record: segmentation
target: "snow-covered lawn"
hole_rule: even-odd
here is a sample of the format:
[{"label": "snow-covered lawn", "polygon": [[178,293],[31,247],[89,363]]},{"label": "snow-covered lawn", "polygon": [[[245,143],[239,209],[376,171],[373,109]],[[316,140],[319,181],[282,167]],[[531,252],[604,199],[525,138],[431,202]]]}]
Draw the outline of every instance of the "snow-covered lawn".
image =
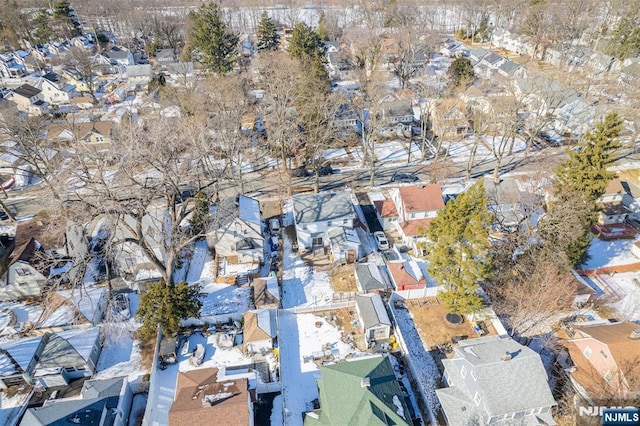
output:
[{"label": "snow-covered lawn", "polygon": [[[321,375],[314,361],[304,361],[310,358],[313,352],[322,351],[325,344],[331,344],[338,358],[343,358],[349,354],[355,354],[354,349],[341,341],[341,332],[336,328],[325,322],[323,318],[310,314],[295,314],[288,311],[280,311],[279,324],[281,375],[283,386],[284,423],[288,426],[302,425],[302,413],[312,410],[312,401],[318,397],[316,381]],[[281,420],[278,413],[278,404],[274,400],[274,408],[272,412],[272,425],[280,424],[273,421]],[[316,327],[316,322],[322,323],[320,327]]]},{"label": "snow-covered lawn", "polygon": [[323,151],[323,158],[327,160],[343,161],[347,161],[350,159],[349,155],[344,148],[339,148],[335,149],[328,149]]},{"label": "snow-covered lawn", "polygon": [[201,292],[207,294],[201,298],[203,305],[201,311],[201,320],[207,320],[215,316],[224,315],[235,313],[244,313],[249,307],[251,293],[249,287],[243,288],[239,288],[235,285],[231,285],[218,283],[210,283],[202,288]]},{"label": "snow-covered lawn", "polygon": [[612,276],[606,278],[617,286],[621,293],[622,299],[619,301],[609,305],[619,314],[621,319],[633,321],[640,320],[640,272],[628,272],[624,273],[617,273]]},{"label": "snow-covered lawn", "polygon": [[29,391],[24,393],[18,393],[8,398],[4,393],[0,393],[0,424],[5,425],[12,425],[17,424],[18,418],[22,410],[22,407],[26,404],[33,392]]},{"label": "snow-covered lawn", "polygon": [[[196,369],[224,366],[248,364],[252,362],[251,358],[245,356],[238,345],[231,348],[220,348],[218,342],[222,333],[215,333],[206,337],[199,333],[195,333],[188,338],[189,346],[189,352],[186,357],[179,353],[179,372],[188,371]],[[199,367],[194,367],[189,361],[190,354],[195,349],[198,344],[202,344],[205,349],[205,353],[203,362]]]},{"label": "snow-covered lawn", "polygon": [[[443,148],[448,149],[448,155],[454,162],[463,162],[468,161],[472,149],[475,142],[473,137],[469,137],[458,141],[446,141],[442,143]],[[475,155],[476,161],[482,160],[492,155],[487,145],[483,143],[479,143]]]},{"label": "snow-covered lawn", "polygon": [[635,240],[628,239],[609,241],[604,241],[597,238],[593,238],[588,250],[589,259],[579,268],[584,269],[593,269],[608,266],[613,266],[622,265],[640,262],[640,260],[632,254],[631,249]]},{"label": "snow-covered lawn", "polygon": [[375,145],[375,149],[374,149],[376,157],[380,162],[406,162],[407,158],[407,151],[401,143],[397,141],[391,141],[389,142],[379,143]]}]

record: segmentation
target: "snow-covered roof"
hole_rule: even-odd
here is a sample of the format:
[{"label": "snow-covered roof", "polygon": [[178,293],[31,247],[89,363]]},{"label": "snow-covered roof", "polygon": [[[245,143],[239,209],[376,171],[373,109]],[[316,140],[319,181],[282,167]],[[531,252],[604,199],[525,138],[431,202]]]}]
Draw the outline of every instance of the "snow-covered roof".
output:
[{"label": "snow-covered roof", "polygon": [[98,338],[100,330],[97,326],[92,328],[83,330],[70,330],[57,333],[58,336],[68,341],[69,343],[78,353],[84,360],[88,360],[90,357],[95,343]]},{"label": "snow-covered roof", "polygon": [[0,348],[6,350],[23,370],[26,370],[34,355],[42,339],[42,335],[37,337],[10,341],[0,344]]},{"label": "snow-covered roof", "polygon": [[239,198],[239,218],[250,223],[261,225],[260,212],[260,208],[259,201],[253,198],[240,195]]}]

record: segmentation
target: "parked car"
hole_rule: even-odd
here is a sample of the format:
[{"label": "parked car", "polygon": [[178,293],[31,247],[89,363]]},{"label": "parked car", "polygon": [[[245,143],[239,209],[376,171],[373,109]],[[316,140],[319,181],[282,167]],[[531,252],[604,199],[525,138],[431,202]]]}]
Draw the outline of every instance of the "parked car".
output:
[{"label": "parked car", "polygon": [[309,172],[304,168],[300,167],[301,168],[291,169],[290,173],[292,177],[305,177],[309,176]]},{"label": "parked car", "polygon": [[395,172],[391,179],[393,182],[397,182],[410,183],[418,181],[419,178],[416,175],[407,173],[401,173]]},{"label": "parked car", "polygon": [[331,165],[329,164],[325,164],[327,165],[323,165],[318,168],[318,172],[319,176],[325,176],[333,174],[333,170]]},{"label": "parked car", "polygon": [[271,234],[271,235],[275,236],[280,235],[281,230],[280,225],[279,219],[278,218],[274,218],[269,220],[269,230]]},{"label": "parked car", "polygon": [[373,234],[376,241],[377,246],[380,251],[389,249],[390,247],[389,242],[384,233],[385,232],[379,231],[377,231]]}]

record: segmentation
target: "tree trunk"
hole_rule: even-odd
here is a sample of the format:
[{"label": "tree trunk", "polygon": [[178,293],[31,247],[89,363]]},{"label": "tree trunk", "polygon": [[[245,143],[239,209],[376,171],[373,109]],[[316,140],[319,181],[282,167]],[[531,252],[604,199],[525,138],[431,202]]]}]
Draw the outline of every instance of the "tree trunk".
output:
[{"label": "tree trunk", "polygon": [[467,165],[465,173],[465,178],[468,182],[471,178],[471,173],[475,159],[476,153],[478,146],[479,142],[479,138],[478,137],[474,137],[474,142],[473,146],[469,155],[469,159]]}]

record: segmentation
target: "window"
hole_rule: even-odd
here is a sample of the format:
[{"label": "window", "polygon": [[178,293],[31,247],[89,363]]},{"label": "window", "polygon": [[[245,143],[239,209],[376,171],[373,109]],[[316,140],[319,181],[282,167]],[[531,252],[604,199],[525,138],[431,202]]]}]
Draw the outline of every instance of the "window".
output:
[{"label": "window", "polygon": [[323,245],[323,241],[322,237],[314,237],[312,240],[312,245],[315,246],[321,246]]},{"label": "window", "polygon": [[410,219],[414,219],[416,215],[415,213],[410,213],[409,216]]},{"label": "window", "polygon": [[348,225],[349,221],[349,219],[343,219],[343,225]]},{"label": "window", "polygon": [[612,372],[608,370],[604,376],[604,380],[608,383],[612,380],[613,376]]},{"label": "window", "polygon": [[331,221],[327,221],[327,225],[328,227],[332,226],[332,222]]},{"label": "window", "polygon": [[477,379],[477,377],[474,371],[471,371],[471,375],[474,381],[478,380]]},{"label": "window", "polygon": [[525,412],[521,411],[517,412],[516,411],[514,418],[517,419],[523,418],[525,414]]},{"label": "window", "polygon": [[461,368],[460,373],[463,379],[464,378],[466,377],[466,369],[464,365]]},{"label": "window", "polygon": [[480,395],[476,392],[474,396],[474,401],[476,405],[479,405],[480,401]]},{"label": "window", "polygon": [[16,268],[16,274],[19,276],[26,276],[31,275],[31,271],[27,268]]},{"label": "window", "polygon": [[607,354],[602,350],[601,349],[600,354],[601,356],[606,359],[607,358],[608,358]]},{"label": "window", "polygon": [[588,346],[586,346],[583,352],[584,356],[587,358],[589,358],[592,352],[591,348]]}]

